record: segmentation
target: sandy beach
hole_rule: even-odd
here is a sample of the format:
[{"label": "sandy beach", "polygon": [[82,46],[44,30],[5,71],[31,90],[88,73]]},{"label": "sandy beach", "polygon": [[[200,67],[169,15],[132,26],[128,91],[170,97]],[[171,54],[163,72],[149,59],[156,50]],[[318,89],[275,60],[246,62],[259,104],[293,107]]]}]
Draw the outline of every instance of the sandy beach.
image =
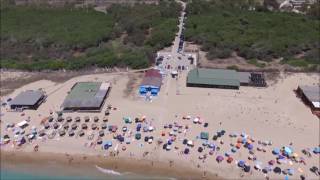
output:
[{"label": "sandy beach", "polygon": [[[296,152],[305,159],[306,165],[299,163],[285,163],[277,165],[283,169],[292,167],[297,171],[289,179],[298,179],[301,174],[312,180],[319,178],[308,170],[311,166],[319,166],[319,155],[306,156],[301,153],[301,149],[319,147],[319,120],[302,101],[298,98],[294,92],[298,85],[319,85],[319,74],[307,74],[303,73],[281,74],[276,82],[268,82],[269,86],[265,88],[243,87],[238,90],[195,88],[186,87],[186,72],[183,72],[177,80],[170,77],[165,78],[159,95],[151,101],[147,101],[139,96],[137,87],[141,81],[140,75],[130,73],[112,73],[88,75],[75,77],[63,83],[56,83],[46,80],[42,80],[31,83],[17,89],[11,94],[1,97],[1,101],[14,97],[20,92],[30,89],[43,89],[48,96],[45,102],[36,110],[25,110],[23,116],[18,112],[10,112],[7,106],[1,108],[1,136],[7,134],[13,138],[13,132],[5,128],[7,123],[17,123],[30,117],[30,124],[25,130],[27,134],[33,125],[41,130],[40,120],[50,115],[50,111],[58,111],[70,88],[77,82],[84,82],[88,81],[101,82],[107,81],[112,83],[112,88],[101,113],[92,113],[80,112],[64,113],[62,117],[81,117],[81,124],[86,115],[92,119],[87,123],[89,127],[84,137],[72,136],[74,137],[56,135],[53,139],[39,138],[18,148],[14,148],[12,143],[1,146],[1,162],[7,164],[14,162],[28,162],[45,163],[53,159],[62,164],[70,163],[74,166],[81,164],[99,165],[121,172],[132,172],[162,175],[184,179],[188,178],[195,179],[217,179],[221,177],[228,179],[264,179],[265,175],[260,171],[253,170],[249,173],[244,173],[237,165],[237,161],[244,160],[253,166],[253,161],[248,160],[248,150],[242,146],[232,155],[234,160],[231,164],[224,161],[217,163],[216,157],[230,151],[230,144],[237,144],[237,138],[228,137],[231,132],[239,135],[243,133],[255,139],[254,148],[259,147],[258,141],[271,141],[272,145],[264,146],[265,152],[256,150],[255,155],[265,166],[269,160],[276,159],[271,150],[289,145]],[[127,132],[125,136],[131,140],[130,144],[120,143],[113,139],[114,133],[105,131],[105,136],[101,139],[113,141],[113,145],[109,150],[105,150],[99,145],[92,145],[93,140],[88,140],[87,135],[94,134],[96,140],[98,130],[91,130],[93,116],[98,116],[100,121],[96,124],[101,124],[105,110],[109,104],[116,109],[111,110],[108,119],[107,125],[118,125],[120,135],[123,126],[127,127],[128,131],[135,132],[136,123],[125,124],[122,118],[127,117],[133,118],[146,116],[147,124],[155,128],[152,132],[142,132],[141,140],[137,140]],[[159,137],[166,142],[172,129],[163,126],[175,123],[183,127],[189,126],[186,130],[176,134],[176,139],[169,151],[163,150],[162,145],[158,145],[156,141]],[[209,142],[214,142],[219,149],[210,156],[208,147],[200,153],[196,150],[204,143],[199,138],[201,132],[209,132]],[[187,146],[182,143],[184,139],[193,140],[194,146],[188,155],[181,153]],[[215,132],[225,130],[226,134],[216,141],[211,140]],[[268,173],[270,179],[283,179],[284,175]],[[146,136],[152,136],[156,139],[150,144],[142,140]],[[110,157],[110,152],[116,148],[120,150],[116,157]],[[198,125],[191,121],[195,118],[199,118],[203,123]],[[33,152],[33,146],[39,144],[39,152]],[[74,160],[70,161],[66,155],[72,156]],[[185,116],[191,116],[190,120],[184,119]],[[204,127],[203,122],[208,123],[208,127]],[[198,158],[206,154],[206,158]],[[302,173],[296,169],[303,169]],[[83,160],[84,155],[88,158]],[[125,146],[126,150],[121,150]]]}]

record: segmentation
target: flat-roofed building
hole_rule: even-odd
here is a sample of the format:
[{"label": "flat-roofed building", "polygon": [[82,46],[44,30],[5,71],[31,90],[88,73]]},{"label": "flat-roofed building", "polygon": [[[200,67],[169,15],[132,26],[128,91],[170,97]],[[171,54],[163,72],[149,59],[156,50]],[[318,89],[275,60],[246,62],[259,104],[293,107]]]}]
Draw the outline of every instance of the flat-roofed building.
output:
[{"label": "flat-roofed building", "polygon": [[238,77],[238,73],[234,70],[214,69],[196,68],[191,70],[190,70],[187,77],[187,86],[190,87],[201,87],[216,88],[235,89],[239,89],[240,85],[240,81]]},{"label": "flat-roofed building", "polygon": [[19,110],[28,109],[32,109],[36,110],[38,108],[45,98],[46,97],[44,92],[39,90],[28,90],[23,92],[22,92],[15,97],[9,104],[11,109],[21,109]]},{"label": "flat-roofed building", "polygon": [[76,111],[77,110],[82,111],[80,110],[87,111],[100,111],[111,87],[111,84],[107,82],[78,82],[72,87],[70,92],[65,99],[62,105],[62,109],[65,110],[72,110]]},{"label": "flat-roofed building", "polygon": [[315,110],[319,111],[320,109],[320,87],[319,85],[317,86],[298,86],[297,91],[297,93],[301,98],[304,102],[306,104],[313,110]]}]

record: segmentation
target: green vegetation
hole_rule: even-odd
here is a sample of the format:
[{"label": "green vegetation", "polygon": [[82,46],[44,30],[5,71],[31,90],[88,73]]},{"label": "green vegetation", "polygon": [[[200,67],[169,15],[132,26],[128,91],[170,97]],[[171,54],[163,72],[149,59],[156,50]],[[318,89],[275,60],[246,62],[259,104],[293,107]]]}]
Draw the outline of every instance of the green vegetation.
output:
[{"label": "green vegetation", "polygon": [[177,3],[168,1],[163,1],[158,5],[148,5],[144,4],[132,6],[120,5],[114,5],[107,9],[107,14],[97,12],[92,9],[77,9],[69,7],[62,8],[23,6],[6,5],[1,7],[1,68],[9,68],[31,70],[40,70],[49,69],[53,70],[62,69],[69,69],[76,70],[84,68],[97,67],[120,67],[143,68],[148,67],[156,51],[170,45],[177,31],[177,23],[180,7]]},{"label": "green vegetation", "polygon": [[[320,32],[320,20],[306,16],[292,13],[270,12],[263,7],[254,4],[256,11],[248,10],[253,7],[252,2],[244,0],[240,1],[226,0],[204,1],[200,0],[194,0],[187,7],[188,18],[186,24],[186,40],[198,43],[202,45],[202,50],[207,51],[209,59],[217,58],[224,58],[229,57],[234,50],[238,55],[247,59],[256,59],[264,61],[270,61],[276,58],[283,57],[285,60],[292,59],[298,54],[307,54],[303,59],[308,64],[319,64]],[[255,64],[257,62],[250,62]]]}]

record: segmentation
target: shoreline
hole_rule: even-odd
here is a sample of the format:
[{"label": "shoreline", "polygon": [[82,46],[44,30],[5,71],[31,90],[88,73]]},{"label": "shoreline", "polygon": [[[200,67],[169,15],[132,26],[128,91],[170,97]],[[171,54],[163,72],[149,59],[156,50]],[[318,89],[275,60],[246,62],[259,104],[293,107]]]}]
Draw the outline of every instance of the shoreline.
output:
[{"label": "shoreline", "polygon": [[[118,157],[108,157],[106,158],[101,155],[73,154],[64,153],[41,152],[8,151],[1,149],[1,169],[6,169],[15,171],[30,172],[37,174],[39,174],[40,171],[50,175],[57,171],[63,175],[77,175],[79,173],[84,173],[92,177],[103,178],[107,175],[97,169],[96,165],[101,168],[115,171],[121,173],[121,176],[128,174],[139,175],[154,177],[173,179],[201,179],[222,180],[223,178],[209,172],[206,172],[205,178],[202,171],[182,165],[183,164],[175,163],[171,166],[167,163],[143,159],[139,159]],[[54,168],[47,167],[53,164]]]}]

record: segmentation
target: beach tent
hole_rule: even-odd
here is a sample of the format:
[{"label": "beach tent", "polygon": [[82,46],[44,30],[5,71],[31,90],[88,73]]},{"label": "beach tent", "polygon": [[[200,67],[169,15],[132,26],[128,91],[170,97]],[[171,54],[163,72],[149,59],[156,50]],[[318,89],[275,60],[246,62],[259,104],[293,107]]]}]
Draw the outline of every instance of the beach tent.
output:
[{"label": "beach tent", "polygon": [[200,134],[200,138],[206,140],[208,140],[209,136],[209,133],[207,132],[201,132]]}]

